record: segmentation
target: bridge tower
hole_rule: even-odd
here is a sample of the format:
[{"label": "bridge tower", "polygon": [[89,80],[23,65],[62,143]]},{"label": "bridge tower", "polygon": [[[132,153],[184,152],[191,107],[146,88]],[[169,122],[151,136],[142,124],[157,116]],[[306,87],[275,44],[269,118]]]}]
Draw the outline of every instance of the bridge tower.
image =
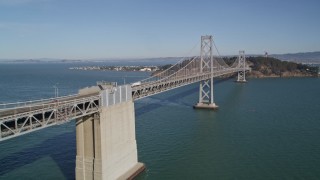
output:
[{"label": "bridge tower", "polygon": [[246,76],[246,64],[245,51],[239,51],[239,55],[238,60],[239,60],[238,67],[240,71],[238,71],[238,75],[237,82],[241,82],[242,83],[247,82],[246,79],[245,74]]},{"label": "bridge tower", "polygon": [[200,73],[206,73],[211,72],[211,78],[201,81],[199,87],[199,101],[194,107],[194,108],[205,109],[216,109],[219,107],[214,103],[213,86],[213,71],[214,65],[212,49],[213,45],[213,38],[210,34],[205,36],[201,36],[201,44],[200,69]]}]

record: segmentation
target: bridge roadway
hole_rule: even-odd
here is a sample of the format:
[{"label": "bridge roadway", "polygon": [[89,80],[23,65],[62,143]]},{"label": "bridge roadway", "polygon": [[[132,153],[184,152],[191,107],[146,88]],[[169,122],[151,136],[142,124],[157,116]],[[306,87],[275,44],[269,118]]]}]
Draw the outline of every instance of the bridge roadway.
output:
[{"label": "bridge roadway", "polygon": [[0,110],[0,141],[24,134],[30,132],[54,125],[61,124],[70,120],[74,119],[97,112],[99,108],[99,102],[100,98],[98,93],[94,93],[90,94],[82,95],[71,96],[73,97],[60,98],[56,101],[45,101],[39,102],[25,106]]},{"label": "bridge roadway", "polygon": [[[100,103],[101,99],[99,91],[85,94],[80,94],[55,100],[42,101],[20,107],[4,109],[0,110],[0,141],[50,126],[59,124],[94,113],[99,111]],[[204,73],[196,73],[188,75],[173,76],[156,81],[144,82],[137,86],[132,86],[132,99],[136,100],[170,90],[214,77],[217,77],[238,72],[240,68],[227,68],[225,69],[221,69],[212,73],[208,72]],[[249,71],[249,68],[245,69]]]},{"label": "bridge roadway", "polygon": [[[202,73],[196,73],[191,75],[185,76],[170,77],[166,79],[162,79],[158,81],[153,81],[145,83],[142,83],[142,84],[138,86],[134,86],[132,89],[132,96],[134,100],[140,99],[146,97],[153,95],[170,90],[187,85],[205,80],[209,79],[212,77],[217,77],[230,74],[237,73],[239,70],[240,72],[239,68],[226,68],[218,71]],[[248,66],[244,69],[247,71],[251,70]]]}]

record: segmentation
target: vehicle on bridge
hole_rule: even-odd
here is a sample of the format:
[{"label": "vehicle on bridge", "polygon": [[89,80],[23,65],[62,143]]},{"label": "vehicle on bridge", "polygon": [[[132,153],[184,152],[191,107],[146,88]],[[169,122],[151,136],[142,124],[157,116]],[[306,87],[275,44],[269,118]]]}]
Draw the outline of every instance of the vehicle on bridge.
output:
[{"label": "vehicle on bridge", "polygon": [[133,87],[141,85],[141,81],[136,82],[132,83],[131,82],[131,87]]}]

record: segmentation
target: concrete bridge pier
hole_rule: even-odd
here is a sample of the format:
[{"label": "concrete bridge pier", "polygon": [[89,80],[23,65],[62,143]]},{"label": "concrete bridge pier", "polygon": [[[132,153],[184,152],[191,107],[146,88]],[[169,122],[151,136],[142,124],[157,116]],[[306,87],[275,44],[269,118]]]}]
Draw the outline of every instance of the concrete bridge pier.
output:
[{"label": "concrete bridge pier", "polygon": [[138,162],[137,153],[137,147],[135,135],[135,123],[134,104],[131,95],[131,86],[120,86],[105,90],[100,92],[101,98],[101,107],[99,113],[82,117],[76,120],[77,151],[76,162],[76,180],[99,180],[128,179],[132,178],[144,170],[144,164]]},{"label": "concrete bridge pier", "polygon": [[76,179],[78,180],[97,179],[93,177],[97,174],[93,172],[97,168],[95,162],[99,161],[99,156],[101,162],[101,155],[95,153],[95,149],[99,149],[94,146],[97,145],[99,146],[95,138],[95,130],[100,128],[93,125],[95,125],[95,121],[98,121],[97,115],[90,115],[82,117],[76,120],[76,142],[77,146],[76,167]]}]

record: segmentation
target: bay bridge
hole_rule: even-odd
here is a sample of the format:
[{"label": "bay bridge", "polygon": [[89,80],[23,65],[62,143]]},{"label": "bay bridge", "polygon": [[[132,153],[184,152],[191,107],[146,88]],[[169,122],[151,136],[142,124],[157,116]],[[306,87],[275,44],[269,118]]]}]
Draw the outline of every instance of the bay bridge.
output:
[{"label": "bay bridge", "polygon": [[246,72],[251,70],[246,64],[244,51],[240,51],[238,57],[233,64],[229,65],[224,61],[222,57],[213,55],[213,49],[215,46],[212,35],[201,36],[201,43],[200,56],[190,58],[181,60],[169,68],[159,73],[155,73],[150,77],[135,83],[121,86],[116,86],[112,84],[101,84],[88,88],[81,89],[78,94],[67,96],[48,99],[14,103],[0,104],[0,141],[2,141],[28,133],[52,126],[61,124],[72,120],[76,120],[76,141],[77,146],[76,165],[76,180],[85,179],[85,180],[94,179],[129,179],[135,176],[144,169],[144,165],[138,162],[137,148],[135,134],[135,124],[134,101],[187,85],[200,82],[199,89],[199,100],[193,108],[214,109],[218,108],[214,100],[213,78],[230,75],[237,74],[237,82],[246,82]]}]

